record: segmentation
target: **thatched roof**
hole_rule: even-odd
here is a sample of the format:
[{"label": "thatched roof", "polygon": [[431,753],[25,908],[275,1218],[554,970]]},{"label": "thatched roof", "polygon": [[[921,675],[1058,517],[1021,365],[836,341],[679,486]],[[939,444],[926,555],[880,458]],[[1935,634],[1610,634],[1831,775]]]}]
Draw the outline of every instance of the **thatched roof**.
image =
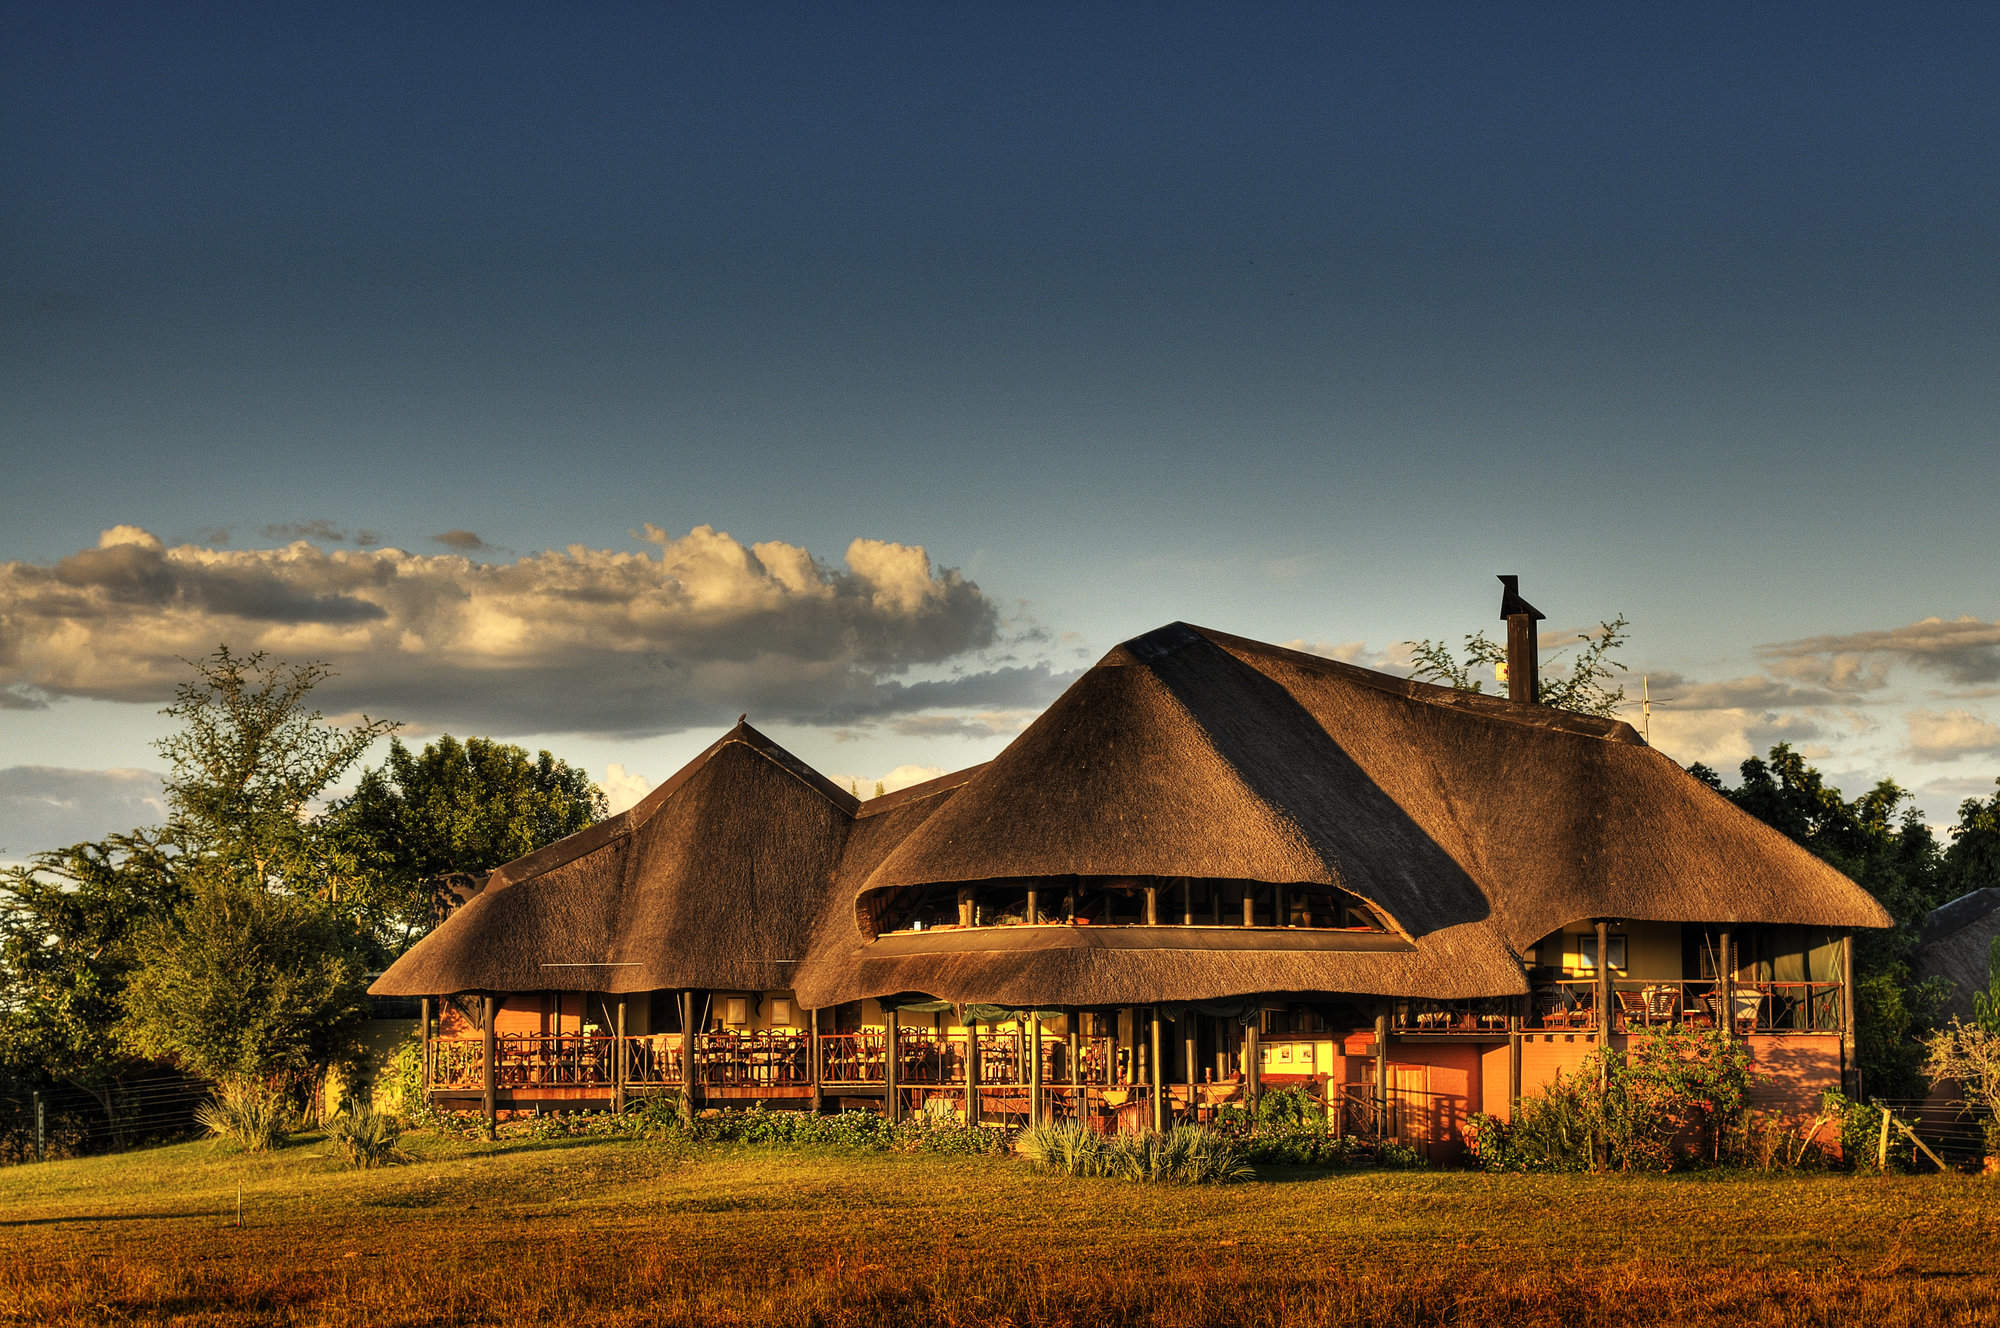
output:
[{"label": "thatched roof", "polygon": [[377,995],[444,994],[463,991],[585,990],[619,992],[688,987],[758,990],[787,987],[808,940],[857,801],[746,724],[740,724],[634,807],[495,871],[483,891],[402,957],[369,988]]},{"label": "thatched roof", "polygon": [[851,912],[832,904],[798,984],[808,1003],[919,989],[945,998],[1083,1004],[1305,989],[1448,996],[1523,990],[1518,952],[1566,924],[1601,916],[1676,921],[1809,923],[1836,927],[1888,925],[1886,913],[1854,883],[1693,779],[1622,724],[1418,683],[1178,623],[1115,648],[1005,750],[856,882],[846,862],[838,886],[852,907],[877,892],[921,884],[1064,876],[1225,877],[1332,885],[1368,900],[1409,945],[1403,952],[1307,950],[1299,935],[1274,929],[1250,952],[1202,947],[1196,934],[1162,927],[1157,948],[1135,951],[1061,927],[863,942]]},{"label": "thatched roof", "polygon": [[[377,980],[380,995],[540,989],[793,988],[807,1007],[911,991],[967,1002],[1092,1005],[1218,999],[1261,992],[1322,991],[1448,997],[1523,991],[1522,949],[1567,924],[1596,917],[1883,927],[1888,916],[1855,884],[1687,775],[1623,724],[1417,683],[1178,623],[1115,648],[991,763],[861,804],[743,724],[630,811],[498,870],[484,891]],[[1374,937],[1287,929],[1019,927],[870,936],[866,904],[882,892],[929,884],[1078,876],[1215,878],[1329,885],[1366,899],[1392,929]]]},{"label": "thatched roof", "polygon": [[2000,886],[1975,890],[1934,910],[1928,915],[1917,955],[1916,966],[1918,978],[1940,977],[1949,983],[1943,1013],[1968,1020],[1973,1017],[1972,994],[1989,988],[1991,947],[2000,936]]}]

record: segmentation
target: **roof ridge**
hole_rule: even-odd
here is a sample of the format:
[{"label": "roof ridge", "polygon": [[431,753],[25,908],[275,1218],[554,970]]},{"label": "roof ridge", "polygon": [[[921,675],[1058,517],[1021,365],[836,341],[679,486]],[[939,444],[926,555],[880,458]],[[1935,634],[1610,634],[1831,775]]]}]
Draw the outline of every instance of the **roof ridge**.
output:
[{"label": "roof ridge", "polygon": [[[1319,655],[1178,621],[1125,644],[1143,658],[1157,658],[1187,645],[1197,636],[1231,652],[1279,656],[1293,664],[1422,704],[1470,712],[1488,719],[1593,738],[1616,744],[1646,746],[1643,738],[1625,720],[1590,715],[1537,704],[1531,705],[1480,692],[1474,692],[1393,675]],[[1152,642],[1175,628],[1188,635],[1163,649],[1155,643],[1151,655],[1142,655],[1137,642]]]}]

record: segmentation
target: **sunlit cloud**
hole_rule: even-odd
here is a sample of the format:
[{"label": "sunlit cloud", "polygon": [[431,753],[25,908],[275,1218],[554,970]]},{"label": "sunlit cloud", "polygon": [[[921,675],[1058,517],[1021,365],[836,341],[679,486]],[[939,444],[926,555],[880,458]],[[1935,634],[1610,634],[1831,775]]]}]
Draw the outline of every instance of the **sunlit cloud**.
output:
[{"label": "sunlit cloud", "polygon": [[0,767],[0,861],[26,861],[31,854],[163,822],[167,817],[160,775],[150,771],[131,769],[87,770],[37,766]]},{"label": "sunlit cloud", "polygon": [[1783,661],[1815,657],[1882,656],[1939,674],[1953,682],[1970,685],[2000,682],[2000,622],[1966,616],[1955,619],[1933,617],[1892,629],[1813,637],[1757,647],[1760,653]]},{"label": "sunlit cloud", "polygon": [[1911,759],[1922,762],[1944,762],[1964,757],[2000,755],[2000,725],[1964,710],[1940,711],[1918,710],[1904,716],[1908,738],[1906,750]]},{"label": "sunlit cloud", "polygon": [[0,685],[18,706],[69,696],[158,704],[216,644],[330,663],[337,673],[315,698],[328,711],[348,709],[473,731],[655,734],[727,721],[748,710],[754,722],[863,723],[924,710],[1009,708],[1044,704],[1064,681],[1043,662],[995,667],[980,654],[998,643],[996,608],[975,583],[933,562],[924,547],[864,538],[851,541],[839,566],[783,541],[746,544],[704,525],[678,537],[650,525],[635,534],[636,549],[564,548],[495,563],[385,549],[327,549],[304,539],[266,549],[169,548],[143,528],[120,525],[58,563],[0,562]]}]

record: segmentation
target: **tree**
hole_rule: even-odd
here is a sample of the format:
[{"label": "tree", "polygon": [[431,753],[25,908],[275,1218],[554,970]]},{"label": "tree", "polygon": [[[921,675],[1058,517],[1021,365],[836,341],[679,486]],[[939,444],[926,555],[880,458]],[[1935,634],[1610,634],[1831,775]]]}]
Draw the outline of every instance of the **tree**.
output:
[{"label": "tree", "polygon": [[[1925,1070],[1935,1089],[1946,1090],[1956,1087],[1960,1094],[1953,1103],[1960,1111],[1984,1114],[1983,1132],[1988,1171],[2000,1171],[2000,1030],[1978,1023],[1967,1025],[1954,1017],[1947,1027],[1936,1030],[1926,1040]],[[1996,986],[2000,986],[2000,974],[1996,974]]]},{"label": "tree", "polygon": [[445,734],[414,755],[399,741],[393,741],[383,767],[365,770],[354,793],[334,808],[329,829],[346,878],[377,928],[401,928],[403,943],[438,920],[438,881],[454,874],[486,871],[587,827],[608,813],[605,797],[587,775],[543,750],[531,758],[523,748],[476,737],[462,743]]},{"label": "tree", "polygon": [[369,745],[396,725],[368,719],[341,729],[307,706],[309,693],[331,673],[324,663],[289,664],[258,652],[238,657],[225,645],[201,660],[166,711],[181,727],[157,746],[170,764],[165,791],[184,853],[177,863],[187,892],[170,916],[147,924],[136,938],[136,967],[125,988],[119,1034],[137,1054],[171,1061],[190,1072],[254,1091],[282,1084],[301,1089],[318,1073],[351,1057],[359,1024],[366,1014],[366,946],[355,908],[342,899],[342,879],[320,801]]},{"label": "tree", "polygon": [[[1607,688],[1605,683],[1623,669],[1615,653],[1629,640],[1628,620],[1622,613],[1610,621],[1600,622],[1598,632],[1578,634],[1582,648],[1572,661],[1568,676],[1544,676],[1538,684],[1537,699],[1540,704],[1579,713],[1610,717],[1624,704],[1624,688]],[[1410,647],[1415,664],[1410,677],[1466,691],[1484,692],[1484,680],[1476,674],[1495,669],[1506,662],[1506,648],[1481,630],[1465,636],[1462,662],[1445,642],[1427,639],[1403,643]]]},{"label": "tree", "polygon": [[1959,806],[1959,823],[1949,831],[1950,843],[1945,852],[1942,866],[1943,886],[1948,898],[1956,898],[1982,888],[2000,886],[2000,791],[1987,800],[1968,799]]},{"label": "tree", "polygon": [[95,1097],[114,1133],[121,1129],[117,1081],[136,1067],[116,1031],[126,986],[137,963],[137,938],[149,924],[169,917],[185,896],[181,850],[170,831],[136,831],[37,855],[30,864],[0,873],[0,1061],[17,1074],[67,1083]]},{"label": "tree", "polygon": [[332,672],[324,662],[293,664],[272,660],[262,651],[238,657],[225,644],[200,661],[188,661],[197,675],[177,688],[176,701],[161,712],[180,721],[180,730],[155,745],[171,766],[164,786],[170,811],[188,845],[237,878],[300,893],[337,898],[340,883],[327,856],[322,823],[312,810],[369,746],[399,725],[367,718],[349,728],[337,728],[306,706],[307,695]]},{"label": "tree", "polygon": [[125,989],[122,1033],[138,1053],[174,1062],[191,1073],[237,1089],[306,1091],[328,1067],[349,1064],[359,1053],[358,1032],[367,1015],[365,955],[351,922],[325,899],[277,892],[243,874],[215,870],[201,876],[169,921],[146,928],[138,942],[138,966]]}]

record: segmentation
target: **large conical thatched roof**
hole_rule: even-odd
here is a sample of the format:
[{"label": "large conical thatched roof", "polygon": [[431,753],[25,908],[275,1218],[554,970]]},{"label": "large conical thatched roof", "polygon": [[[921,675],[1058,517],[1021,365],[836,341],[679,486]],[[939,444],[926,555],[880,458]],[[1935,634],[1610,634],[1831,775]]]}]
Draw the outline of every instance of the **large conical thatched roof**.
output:
[{"label": "large conical thatched roof", "polygon": [[495,871],[484,891],[396,962],[370,989],[381,995],[445,994],[462,991],[587,990],[621,992],[686,987],[752,989],[784,988],[803,955],[856,801],[747,724],[740,724],[635,807]]},{"label": "large conical thatched roof", "polygon": [[865,939],[852,915],[824,921],[799,986],[808,1001],[920,989],[946,998],[1060,1003],[1192,999],[1258,991],[1331,990],[1446,996],[1523,990],[1519,951],[1568,923],[1601,916],[1677,921],[1814,923],[1834,927],[1887,925],[1886,913],[1857,885],[1701,785],[1619,723],[1420,684],[1178,623],[1114,649],[1013,743],[856,881],[846,862],[837,889],[854,905],[878,892],[919,884],[1062,876],[1223,877],[1335,885],[1375,904],[1407,944],[1402,950],[1322,949],[1286,929],[1203,938],[1204,929],[1148,928],[1151,938],[1045,927]]}]

